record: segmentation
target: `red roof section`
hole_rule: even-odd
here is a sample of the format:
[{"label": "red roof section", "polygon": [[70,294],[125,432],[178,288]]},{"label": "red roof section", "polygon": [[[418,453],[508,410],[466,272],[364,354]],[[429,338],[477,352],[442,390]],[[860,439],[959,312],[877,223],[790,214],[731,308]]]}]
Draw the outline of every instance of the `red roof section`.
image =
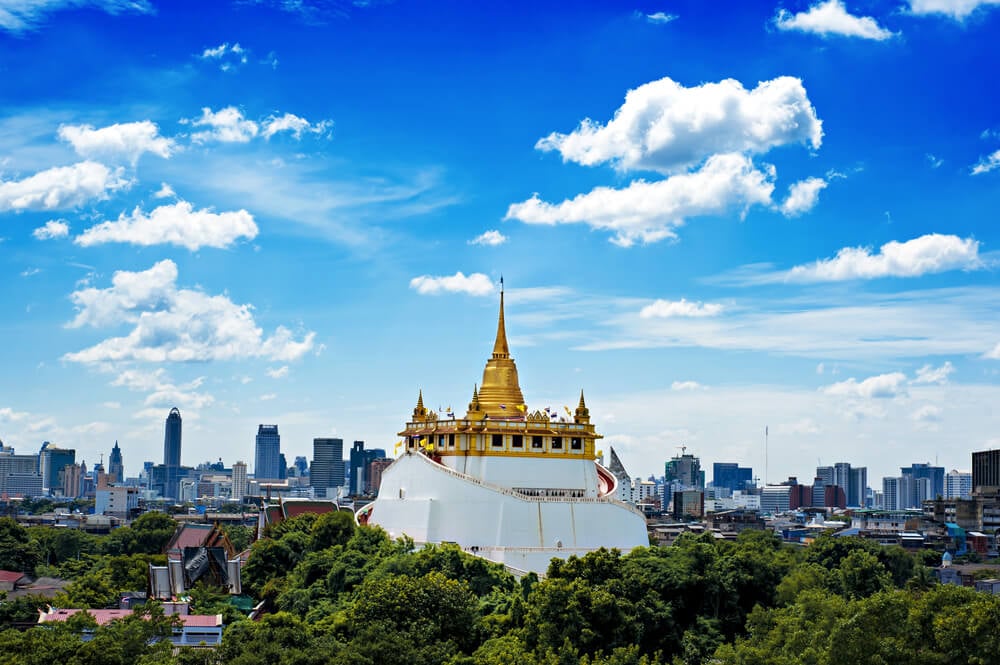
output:
[{"label": "red roof section", "polygon": [[4,570],[0,570],[0,582],[15,583],[25,577],[25,573]]}]

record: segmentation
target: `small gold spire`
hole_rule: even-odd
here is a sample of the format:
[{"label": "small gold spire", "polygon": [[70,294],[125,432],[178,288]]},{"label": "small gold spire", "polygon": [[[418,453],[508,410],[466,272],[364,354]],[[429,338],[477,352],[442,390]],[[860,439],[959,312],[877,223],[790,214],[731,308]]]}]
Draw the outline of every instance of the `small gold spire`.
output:
[{"label": "small gold spire", "polygon": [[418,395],[418,400],[413,412],[413,421],[423,421],[427,419],[428,412],[423,403],[422,394],[422,388]]},{"label": "small gold spire", "polygon": [[496,359],[508,359],[510,356],[509,348],[505,330],[504,305],[504,294],[502,286],[502,279],[501,277],[500,311],[499,309],[498,327],[492,357]]},{"label": "small gold spire", "polygon": [[578,409],[586,409],[586,407],[583,388],[582,390],[581,388],[580,398],[579,402]]},{"label": "small gold spire", "polygon": [[574,414],[574,422],[581,424],[590,424],[590,419],[589,410],[586,405],[583,390],[581,392],[579,404]]}]

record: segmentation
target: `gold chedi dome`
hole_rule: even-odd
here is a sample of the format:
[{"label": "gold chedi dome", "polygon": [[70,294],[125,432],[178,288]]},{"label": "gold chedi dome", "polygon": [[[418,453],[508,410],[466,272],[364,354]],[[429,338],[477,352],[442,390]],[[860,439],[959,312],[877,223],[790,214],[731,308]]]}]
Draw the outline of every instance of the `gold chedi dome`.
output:
[{"label": "gold chedi dome", "polygon": [[482,383],[478,392],[478,401],[481,410],[491,417],[498,417],[519,415],[526,409],[519,383],[516,365],[511,357],[506,336],[504,316],[504,294],[501,288],[497,334],[492,355],[488,360],[484,369]]}]

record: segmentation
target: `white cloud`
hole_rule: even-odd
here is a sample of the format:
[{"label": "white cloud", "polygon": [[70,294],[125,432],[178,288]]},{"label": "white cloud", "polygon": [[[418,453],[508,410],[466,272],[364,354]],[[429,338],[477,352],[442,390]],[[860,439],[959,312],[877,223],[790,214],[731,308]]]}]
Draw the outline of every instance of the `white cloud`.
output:
[{"label": "white cloud", "polygon": [[106,408],[116,410],[121,408],[121,403],[116,401],[107,401],[102,403],[102,406]]},{"label": "white cloud", "polygon": [[610,162],[623,170],[652,170],[668,174],[696,165],[710,154],[735,152],[763,153],[777,146],[800,142],[818,149],[822,140],[822,126],[799,78],[780,77],[760,84],[749,92],[739,81],[730,79],[688,88],[668,78],[648,83],[628,92],[624,103],[605,126],[587,118],[570,134],[553,133],[537,142],[536,148],[547,151],[557,150],[565,160],[590,166]]},{"label": "white cloud", "polygon": [[266,140],[280,132],[290,132],[295,139],[299,140],[304,132],[309,132],[321,136],[328,136],[333,126],[332,121],[325,120],[314,123],[288,112],[281,116],[271,116],[262,123],[263,129],[262,135]]},{"label": "white cloud", "polygon": [[245,210],[230,212],[214,213],[207,209],[195,210],[190,202],[180,201],[173,204],[157,207],[146,216],[137,206],[128,217],[124,213],[115,221],[106,221],[91,227],[75,238],[75,243],[85,247],[113,242],[129,243],[142,246],[169,244],[184,247],[192,251],[205,247],[226,248],[242,237],[250,241],[257,236],[258,228],[251,214]]},{"label": "white cloud", "polygon": [[820,375],[824,374],[825,370],[825,366],[824,363],[820,362],[821,363],[818,363],[815,369],[816,374]]},{"label": "white cloud", "polygon": [[241,46],[238,42],[231,45],[227,42],[215,47],[205,48],[199,58],[203,60],[210,60],[219,62],[219,68],[223,71],[230,71],[241,65],[246,64],[248,59],[249,50]]},{"label": "white cloud", "polygon": [[911,13],[918,15],[941,14],[948,16],[961,22],[980,7],[986,8],[1000,5],[1000,0],[909,0]]},{"label": "white cloud", "polygon": [[649,23],[658,24],[664,24],[669,23],[677,19],[679,17],[674,14],[669,14],[662,11],[661,11],[650,14],[645,14],[645,18]]},{"label": "white cloud", "polygon": [[151,371],[146,371],[135,369],[128,369],[121,371],[111,383],[112,386],[121,387],[125,387],[131,390],[144,392],[156,390],[167,381],[166,376],[166,371],[161,368]]},{"label": "white cloud", "polygon": [[175,198],[176,194],[172,187],[163,181],[159,190],[155,192],[153,196],[158,199],[169,198]]},{"label": "white cloud", "polygon": [[828,182],[821,178],[811,177],[795,183],[790,186],[788,198],[780,205],[781,213],[788,217],[798,216],[812,209],[818,201],[820,191],[828,187]]},{"label": "white cloud", "polygon": [[1000,343],[998,343],[992,350],[983,355],[988,359],[1000,360]]},{"label": "white cloud", "polygon": [[782,30],[807,32],[825,36],[834,35],[882,41],[893,37],[894,33],[881,27],[874,18],[866,16],[860,17],[850,14],[841,0],[828,0],[810,6],[808,11],[792,14],[781,8],[774,20],[775,26]]},{"label": "white cloud", "polygon": [[113,171],[103,164],[91,161],[85,161],[70,166],[50,168],[21,180],[0,181],[0,212],[12,211],[69,209],[81,206],[93,199],[106,199],[109,192],[128,187],[130,182],[122,178],[123,168]]},{"label": "white cloud", "polygon": [[246,143],[258,135],[260,127],[255,121],[246,119],[243,115],[242,111],[233,106],[229,106],[214,112],[208,107],[203,108],[201,117],[187,121],[195,127],[207,127],[208,129],[191,134],[191,140],[196,143],[204,143],[212,141],[228,143]]},{"label": "white cloud", "polygon": [[69,233],[69,225],[63,220],[50,220],[43,226],[34,229],[32,235],[39,240],[47,240],[67,237]]},{"label": "white cloud", "polygon": [[722,304],[686,301],[683,297],[680,301],[670,301],[658,299],[651,304],[643,307],[640,313],[640,318],[696,317],[706,317],[718,315],[723,309]]},{"label": "white cloud", "polygon": [[782,274],[786,281],[835,281],[889,277],[914,277],[953,270],[975,270],[984,267],[978,251],[979,242],[971,238],[961,238],[953,235],[929,234],[904,242],[892,241],[882,245],[878,253],[873,253],[869,247],[842,248],[834,258],[819,260],[812,264],[797,266]]},{"label": "white cloud", "polygon": [[936,368],[928,364],[923,366],[917,370],[916,377],[912,381],[913,384],[935,384],[942,385],[948,383],[948,377],[956,370],[950,361],[946,361],[942,366]]},{"label": "white cloud", "polygon": [[971,173],[974,175],[978,175],[990,172],[1000,167],[1000,148],[998,150],[983,158],[972,168]]},{"label": "white cloud", "polygon": [[823,388],[823,392],[829,395],[848,397],[856,397],[868,399],[885,398],[892,398],[906,394],[906,375],[900,372],[894,372],[870,377],[859,382],[852,377],[842,382],[835,383]]},{"label": "white cloud", "polygon": [[161,136],[157,125],[150,120],[136,122],[115,124],[98,129],[89,124],[79,125],[63,125],[59,127],[58,134],[60,139],[71,144],[76,153],[86,158],[107,159],[125,158],[134,166],[142,154],[148,152],[168,159],[177,147],[172,139]]},{"label": "white cloud", "polygon": [[18,412],[8,407],[0,408],[0,422],[4,422],[7,423],[20,421],[30,416],[30,413],[26,412]]},{"label": "white cloud", "polygon": [[77,316],[67,326],[73,328],[87,325],[97,327],[129,325],[134,327],[126,336],[109,338],[89,348],[62,356],[65,360],[86,363],[137,361],[144,362],[182,362],[263,358],[275,361],[297,360],[313,348],[315,333],[310,332],[298,341],[289,329],[280,325],[272,336],[266,338],[255,322],[250,305],[237,305],[224,295],[211,296],[200,291],[176,288],[177,267],[171,260],[162,260],[148,270],[139,272],[117,271],[112,278],[112,286],[106,289],[86,288],[72,293],[70,297],[77,309]]},{"label": "white cloud", "polygon": [[266,372],[269,377],[276,379],[285,378],[289,373],[289,368],[287,365],[276,368],[269,368]]},{"label": "white cloud", "polygon": [[921,423],[938,422],[942,419],[942,409],[934,405],[924,405],[911,414],[911,418],[916,421]]},{"label": "white cloud", "polygon": [[5,30],[14,34],[21,34],[38,28],[44,21],[48,14],[59,10],[81,8],[96,8],[113,15],[126,12],[145,13],[154,13],[154,8],[148,0],[8,0],[0,4],[0,30]]},{"label": "white cloud", "polygon": [[943,159],[938,157],[931,153],[927,153],[926,157],[931,167],[932,168],[936,169],[943,165],[944,161]]},{"label": "white cloud", "polygon": [[422,295],[437,295],[443,293],[463,293],[475,296],[482,296],[494,293],[497,289],[491,279],[483,273],[473,273],[467,276],[458,271],[455,275],[435,277],[426,275],[413,278],[410,282],[410,287]]},{"label": "white cloud", "polygon": [[34,268],[30,268],[23,271],[19,274],[23,277],[30,277],[39,274],[42,270],[36,267]]},{"label": "white cloud", "polygon": [[671,385],[671,390],[676,391],[693,391],[706,389],[706,387],[695,381],[674,381]]},{"label": "white cloud", "polygon": [[509,239],[497,230],[488,230],[475,238],[469,241],[469,244],[491,246],[497,246],[505,243]]},{"label": "white cloud", "polygon": [[268,393],[260,396],[259,399],[262,401],[269,401],[273,400],[277,398],[277,394],[273,393]]},{"label": "white cloud", "polygon": [[774,428],[776,433],[783,434],[796,435],[817,434],[821,432],[821,429],[813,419],[809,418],[804,418],[790,423],[780,423]]},{"label": "white cloud", "polygon": [[721,154],[710,157],[701,169],[690,173],[678,174],[657,182],[635,181],[624,189],[600,187],[557,204],[545,203],[536,195],[524,202],[512,204],[507,212],[505,219],[517,219],[530,224],[558,224],[583,223],[595,229],[613,231],[612,242],[628,247],[637,242],[650,243],[677,236],[673,229],[683,225],[688,217],[721,214],[735,207],[744,211],[754,204],[769,205],[774,187],[771,175],[755,168],[750,158],[739,154]]}]

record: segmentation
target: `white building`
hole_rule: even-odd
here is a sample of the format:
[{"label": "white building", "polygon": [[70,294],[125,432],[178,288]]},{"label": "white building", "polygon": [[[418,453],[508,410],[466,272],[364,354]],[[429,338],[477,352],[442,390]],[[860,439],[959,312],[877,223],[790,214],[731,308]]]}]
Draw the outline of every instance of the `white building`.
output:
[{"label": "white building", "polygon": [[137,509],[139,502],[139,488],[120,486],[113,486],[96,490],[94,514],[99,515],[107,515],[124,518],[128,517],[133,509]]},{"label": "white building", "polygon": [[952,470],[945,474],[945,499],[966,499],[971,497],[972,489],[972,476],[971,472]]},{"label": "white building", "polygon": [[384,471],[378,499],[358,512],[358,522],[381,525],[392,537],[410,536],[416,543],[452,542],[473,553],[506,565],[516,571],[545,572],[551,559],[583,554],[603,547],[627,550],[648,544],[645,518],[638,510],[616,498],[619,484],[614,474],[597,463],[595,443],[600,437],[591,422],[582,392],[577,409],[563,417],[550,408],[528,411],[506,340],[502,292],[500,314],[492,357],[486,363],[481,386],[474,389],[467,413],[459,419],[452,413],[440,415],[424,408],[422,392],[398,447],[404,447],[403,454]]}]

